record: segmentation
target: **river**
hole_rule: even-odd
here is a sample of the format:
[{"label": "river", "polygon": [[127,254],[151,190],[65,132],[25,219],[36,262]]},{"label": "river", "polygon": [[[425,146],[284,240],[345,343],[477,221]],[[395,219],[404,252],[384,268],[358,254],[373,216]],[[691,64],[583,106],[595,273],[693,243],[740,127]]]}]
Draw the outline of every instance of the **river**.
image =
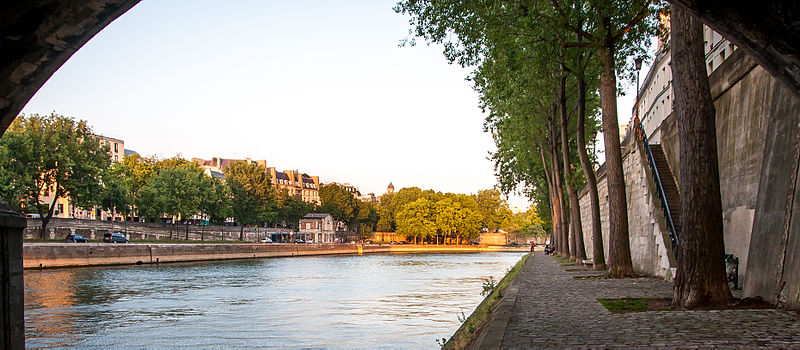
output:
[{"label": "river", "polygon": [[458,254],[380,254],[357,256],[329,256],[130,266],[80,268],[25,271],[25,298],[26,346],[32,348],[369,348],[439,348],[435,339],[448,338],[460,326],[459,317],[470,314],[483,298],[480,294],[484,279],[491,277],[497,282],[525,253],[462,253]]}]

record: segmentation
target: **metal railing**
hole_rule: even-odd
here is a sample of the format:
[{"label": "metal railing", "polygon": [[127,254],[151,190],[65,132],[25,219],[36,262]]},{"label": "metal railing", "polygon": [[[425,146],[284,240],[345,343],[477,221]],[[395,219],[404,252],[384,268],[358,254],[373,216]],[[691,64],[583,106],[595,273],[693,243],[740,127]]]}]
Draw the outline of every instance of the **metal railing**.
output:
[{"label": "metal railing", "polygon": [[657,193],[661,203],[667,223],[673,252],[677,253],[678,243],[678,234],[669,207],[665,192],[663,188],[661,177],[658,169],[644,129],[642,123],[637,120],[634,125],[635,125],[636,138],[642,141],[651,171],[656,185]]}]

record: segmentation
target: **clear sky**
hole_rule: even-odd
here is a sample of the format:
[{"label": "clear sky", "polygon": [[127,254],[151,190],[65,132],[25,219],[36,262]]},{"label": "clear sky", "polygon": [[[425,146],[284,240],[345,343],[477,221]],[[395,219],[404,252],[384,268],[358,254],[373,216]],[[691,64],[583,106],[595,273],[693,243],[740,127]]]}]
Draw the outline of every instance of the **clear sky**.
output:
[{"label": "clear sky", "polygon": [[[482,130],[484,116],[478,107],[478,96],[464,79],[470,71],[446,62],[440,46],[399,47],[400,41],[409,35],[408,17],[393,12],[394,0],[324,1],[238,1],[175,0],[141,2],[94,37],[57,71],[23,110],[23,114],[55,112],[88,121],[96,133],[125,140],[125,147],[144,155],[209,158],[213,157],[266,159],[269,166],[319,175],[323,182],[349,182],[365,193],[383,194],[390,180],[398,188],[414,186],[448,192],[470,193],[495,186],[492,162],[486,158],[494,148],[491,136]],[[631,103],[620,102],[621,120],[628,121]],[[522,198],[511,198],[512,206],[526,206]]]}]

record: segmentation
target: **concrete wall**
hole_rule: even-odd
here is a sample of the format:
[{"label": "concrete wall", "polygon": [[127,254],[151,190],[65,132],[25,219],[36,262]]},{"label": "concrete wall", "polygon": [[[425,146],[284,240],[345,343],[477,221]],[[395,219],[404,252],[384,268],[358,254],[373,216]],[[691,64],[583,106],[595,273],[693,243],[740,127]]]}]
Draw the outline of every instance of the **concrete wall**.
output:
[{"label": "concrete wall", "polygon": [[[69,234],[78,234],[90,239],[102,239],[104,233],[117,232],[125,233],[130,240],[166,240],[170,239],[179,240],[187,240],[187,229],[189,241],[213,240],[238,240],[240,236],[241,226],[191,225],[130,222],[72,219],[54,218],[48,223],[45,237],[40,236],[41,220],[28,218],[27,227],[23,234],[23,238],[32,239],[44,238],[49,239],[63,239]],[[251,227],[244,227],[244,240],[251,241],[264,236],[268,232],[290,232],[290,230],[275,228]]]},{"label": "concrete wall", "polygon": [[329,244],[270,244],[224,243],[145,244],[71,243],[25,243],[23,247],[23,260],[24,268],[40,268],[128,264],[144,264],[174,262],[279,257],[373,253],[464,252],[528,251],[527,247],[516,248],[504,247],[453,246],[383,245]]}]

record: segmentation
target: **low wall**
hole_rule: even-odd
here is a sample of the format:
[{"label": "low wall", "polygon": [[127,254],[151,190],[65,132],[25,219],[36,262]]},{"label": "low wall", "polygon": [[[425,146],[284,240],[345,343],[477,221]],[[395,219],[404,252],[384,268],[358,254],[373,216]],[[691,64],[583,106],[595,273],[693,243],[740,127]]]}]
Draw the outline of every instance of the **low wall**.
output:
[{"label": "low wall", "polygon": [[[131,240],[187,240],[192,241],[215,240],[239,240],[242,226],[194,225],[170,224],[116,221],[52,218],[47,225],[47,231],[43,238],[40,231],[41,227],[41,219],[27,218],[27,227],[22,234],[24,239],[63,239],[69,234],[77,234],[92,240],[102,239],[103,234],[111,232],[122,232]],[[269,233],[281,232],[286,233],[293,231],[288,229],[256,227],[244,227],[243,240],[252,241]]]},{"label": "low wall", "polygon": [[525,252],[527,248],[471,246],[393,245],[318,244],[293,244],[205,243],[159,244],[133,243],[125,244],[92,243],[25,243],[23,247],[23,268],[39,268],[129,264],[149,264],[154,263],[238,259],[324,255],[338,255],[368,253],[415,253],[426,252],[435,253],[458,252]]}]

